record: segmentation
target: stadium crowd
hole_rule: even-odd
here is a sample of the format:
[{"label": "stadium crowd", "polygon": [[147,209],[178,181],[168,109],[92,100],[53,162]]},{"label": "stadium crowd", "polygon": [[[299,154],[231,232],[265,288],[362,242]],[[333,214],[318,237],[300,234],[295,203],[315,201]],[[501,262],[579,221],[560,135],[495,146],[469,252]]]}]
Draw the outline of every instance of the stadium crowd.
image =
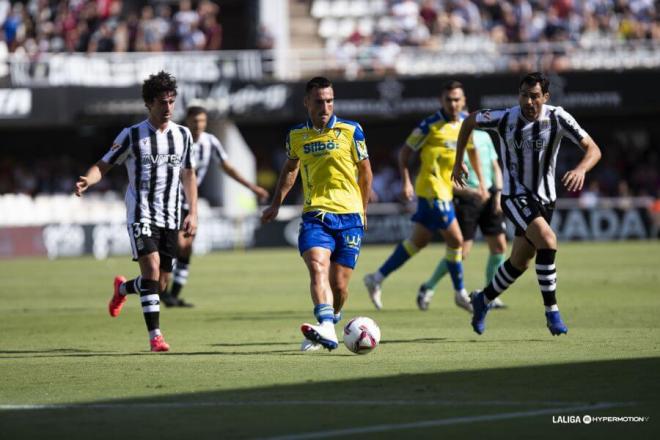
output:
[{"label": "stadium crowd", "polygon": [[392,69],[403,47],[417,47],[450,51],[468,51],[483,50],[509,43],[537,43],[533,54],[523,47],[513,54],[517,62],[509,68],[518,71],[529,70],[533,55],[538,55],[540,46],[548,53],[543,70],[550,68],[559,71],[570,67],[565,55],[572,45],[587,49],[597,46],[635,40],[647,40],[660,41],[660,22],[654,0],[397,0],[371,2],[385,5],[380,12],[369,11],[366,16],[358,17],[348,8],[345,13],[333,9],[347,6],[340,0],[312,0],[311,15],[319,20],[319,35],[326,40],[326,46],[338,61],[375,59],[375,70]]},{"label": "stadium crowd", "polygon": [[[126,2],[119,0],[29,0],[22,2],[0,0],[0,44],[6,45],[9,52],[26,54],[33,57],[43,53],[74,52],[118,52],[204,50],[219,50],[222,46],[222,28],[219,22],[220,8],[216,3],[206,0],[196,2],[181,0],[175,8],[166,3]],[[140,9],[139,4],[144,4]]]}]

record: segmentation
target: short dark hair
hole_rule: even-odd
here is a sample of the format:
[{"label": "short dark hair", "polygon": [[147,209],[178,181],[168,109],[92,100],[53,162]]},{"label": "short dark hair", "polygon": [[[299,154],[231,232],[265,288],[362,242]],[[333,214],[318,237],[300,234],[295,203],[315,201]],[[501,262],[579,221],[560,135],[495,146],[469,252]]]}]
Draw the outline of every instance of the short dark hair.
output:
[{"label": "short dark hair", "polygon": [[548,93],[550,84],[549,79],[545,75],[540,72],[533,72],[526,75],[522,78],[520,82],[519,87],[520,89],[523,85],[527,85],[532,87],[539,83],[543,94]]},{"label": "short dark hair", "polygon": [[152,102],[158,96],[163,93],[173,93],[176,97],[177,93],[177,85],[175,77],[165,71],[161,71],[154,75],[150,75],[149,78],[144,81],[142,87],[142,97],[145,103],[148,104]]},{"label": "short dark hair", "polygon": [[441,91],[444,95],[445,92],[449,92],[452,90],[461,88],[460,89],[464,90],[464,87],[462,83],[456,80],[452,80],[445,82],[442,86]]},{"label": "short dark hair", "polygon": [[305,90],[305,94],[309,94],[313,89],[317,88],[321,89],[324,88],[333,87],[333,86],[330,80],[324,77],[319,76],[313,78],[307,82]]},{"label": "short dark hair", "polygon": [[191,106],[187,108],[186,117],[186,118],[193,117],[194,117],[200,114],[208,114],[207,110],[204,107],[200,106]]}]

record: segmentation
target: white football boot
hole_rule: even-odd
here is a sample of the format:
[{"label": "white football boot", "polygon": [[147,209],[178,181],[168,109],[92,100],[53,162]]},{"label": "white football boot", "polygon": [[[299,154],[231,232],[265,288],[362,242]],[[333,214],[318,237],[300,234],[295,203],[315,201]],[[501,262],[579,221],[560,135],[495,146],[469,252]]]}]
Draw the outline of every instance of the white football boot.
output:
[{"label": "white football boot", "polygon": [[496,298],[490,302],[490,308],[493,309],[504,309],[508,307],[505,303],[503,303],[501,299],[498,297]]},{"label": "white football boot", "polygon": [[458,307],[463,309],[471,313],[473,312],[473,308],[471,302],[471,300],[466,290],[464,288],[463,290],[455,292],[455,298],[454,296],[455,303]]},{"label": "white football boot", "polygon": [[381,286],[380,282],[376,281],[375,273],[365,275],[363,280],[364,284],[368,291],[371,300],[377,310],[381,310],[383,306],[381,297],[382,295]]},{"label": "white football boot", "polygon": [[317,343],[306,338],[305,337],[301,344],[300,350],[303,352],[307,352],[316,351],[322,348],[321,344]]},{"label": "white football boot", "polygon": [[417,304],[419,309],[423,311],[429,310],[428,309],[431,301],[434,294],[434,290],[426,288],[424,284],[419,287],[417,298]]},{"label": "white football boot", "polygon": [[305,322],[301,327],[301,330],[306,339],[318,344],[329,350],[337,349],[338,345],[338,341],[334,326],[330,321],[321,324],[313,325]]}]

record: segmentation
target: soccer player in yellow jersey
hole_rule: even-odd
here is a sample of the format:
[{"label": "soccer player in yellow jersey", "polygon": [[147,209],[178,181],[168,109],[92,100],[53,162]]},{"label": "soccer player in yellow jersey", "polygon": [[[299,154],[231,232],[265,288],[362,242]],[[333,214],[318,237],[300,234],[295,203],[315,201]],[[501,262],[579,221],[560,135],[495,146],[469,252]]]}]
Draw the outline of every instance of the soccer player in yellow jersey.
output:
[{"label": "soccer player in yellow jersey", "polygon": [[330,350],[337,348],[338,342],[334,326],[341,318],[341,310],[348,296],[348,285],[359,255],[362,237],[367,225],[366,210],[372,182],[372,173],[362,128],[357,122],[341,119],[333,114],[334,93],[331,81],[322,77],[315,77],[307,83],[304,102],[308,115],[308,121],[290,129],[286,140],[287,160],[282,169],[271,205],[262,213],[262,222],[266,223],[275,219],[286,196],[293,186],[300,170],[305,199],[298,241],[299,251],[309,271],[311,296],[314,304],[314,314],[319,324],[303,324],[301,330],[305,337],[301,349],[307,351],[324,347]]},{"label": "soccer player in yellow jersey", "polygon": [[[414,226],[410,237],[399,244],[391,255],[377,271],[366,275],[364,281],[372,301],[377,309],[382,309],[381,285],[385,278],[400,267],[410,258],[429,243],[436,231],[440,232],[447,246],[445,258],[455,291],[455,301],[457,306],[472,311],[469,297],[463,283],[462,254],[463,239],[460,228],[455,216],[451,175],[454,164],[457,139],[463,118],[462,111],[465,106],[465,96],[462,84],[457,81],[451,81],[443,86],[440,99],[442,105],[439,111],[423,120],[413,131],[407,139],[399,154],[399,167],[402,179],[402,193],[405,199],[412,200],[416,193],[418,201],[417,211],[412,218]],[[409,161],[414,152],[419,152],[421,163],[414,190],[412,185],[408,168]],[[468,145],[468,152],[478,178],[482,182],[478,154],[472,145]],[[482,198],[488,198],[486,189],[480,182],[479,191]]]}]

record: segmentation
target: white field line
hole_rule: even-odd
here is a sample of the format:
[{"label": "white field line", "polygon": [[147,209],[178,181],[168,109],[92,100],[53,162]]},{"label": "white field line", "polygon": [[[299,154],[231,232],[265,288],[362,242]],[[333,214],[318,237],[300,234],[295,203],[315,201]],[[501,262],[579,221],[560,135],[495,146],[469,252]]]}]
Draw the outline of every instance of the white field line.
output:
[{"label": "white field line", "polygon": [[[100,409],[115,409],[119,410],[132,409],[180,409],[206,407],[277,406],[281,405],[292,406],[312,405],[335,406],[458,406],[462,407],[471,406],[523,406],[532,405],[562,407],[567,405],[583,407],[587,407],[591,404],[587,402],[545,401],[525,401],[485,400],[476,401],[454,400],[318,400],[260,400],[258,401],[190,401],[156,402],[124,402],[65,404],[0,404],[0,411],[26,411],[59,410]],[[599,405],[624,406],[632,404],[632,402],[603,402]]]},{"label": "white field line", "polygon": [[559,408],[550,408],[535,410],[476,416],[457,417],[416,422],[396,424],[389,424],[375,425],[362,427],[303,433],[280,436],[269,437],[262,440],[292,440],[315,439],[337,437],[346,435],[365,434],[413,429],[427,428],[462,424],[505,420],[512,419],[534,417],[544,415],[555,415],[565,413],[600,410],[604,409],[629,406],[635,403],[631,402],[623,402],[619,403],[614,402],[610,403],[604,403],[574,406]]}]

